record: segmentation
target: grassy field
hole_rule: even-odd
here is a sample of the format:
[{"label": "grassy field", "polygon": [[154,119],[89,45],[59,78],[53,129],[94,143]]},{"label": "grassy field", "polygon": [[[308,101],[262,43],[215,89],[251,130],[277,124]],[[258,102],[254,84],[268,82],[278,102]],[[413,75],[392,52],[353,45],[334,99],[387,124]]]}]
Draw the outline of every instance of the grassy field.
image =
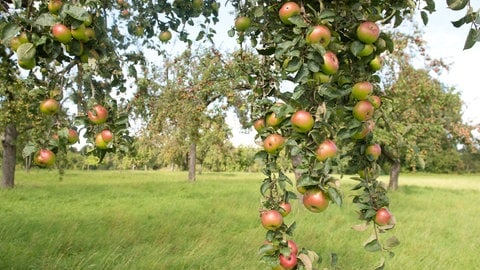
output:
[{"label": "grassy field", "polygon": [[[67,171],[63,181],[59,181],[56,171],[33,171],[29,173],[19,172],[16,179],[17,187],[12,190],[0,190],[0,269],[266,269],[258,260],[257,249],[264,238],[265,230],[261,227],[257,211],[260,205],[259,184],[262,178],[260,174],[234,173],[207,173],[199,176],[196,183],[187,183],[185,173],[159,172]],[[395,249],[396,257],[387,260],[387,269],[480,269],[480,261],[477,257],[480,246],[478,208],[480,204],[480,176],[432,175],[401,175],[399,191],[391,194],[391,209],[397,217],[397,226],[393,233],[403,242]],[[379,254],[364,251],[361,244],[371,233],[353,231],[350,226],[357,223],[354,206],[350,202],[351,180],[343,179],[346,204],[341,208],[333,205],[323,214],[311,214],[295,201],[291,215],[285,219],[289,224],[294,218],[298,224],[295,234],[296,243],[317,251],[324,259],[323,267],[329,267],[327,259],[331,253],[337,253],[339,260],[339,269],[372,269],[379,261]]]}]

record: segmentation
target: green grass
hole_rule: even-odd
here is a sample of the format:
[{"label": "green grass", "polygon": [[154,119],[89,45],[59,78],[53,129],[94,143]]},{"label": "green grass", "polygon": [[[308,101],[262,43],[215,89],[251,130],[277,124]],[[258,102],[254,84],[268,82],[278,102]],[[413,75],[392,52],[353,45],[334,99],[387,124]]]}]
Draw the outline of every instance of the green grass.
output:
[{"label": "green grass", "polygon": [[[196,183],[187,183],[186,174],[169,172],[67,171],[63,181],[59,181],[55,171],[34,171],[27,173],[22,171],[17,174],[15,190],[0,190],[0,269],[266,269],[258,260],[257,250],[264,238],[265,230],[261,227],[258,215],[260,203],[259,186],[262,176],[258,174],[236,173],[208,173],[199,176]],[[387,260],[387,269],[479,269],[480,263],[476,258],[480,244],[477,207],[480,203],[480,176],[422,175],[401,175],[400,190],[391,194],[391,209],[397,217],[397,227],[389,235],[396,235],[402,243],[395,249],[396,257]],[[292,215],[286,218],[286,222],[298,221],[294,240],[299,244],[315,250],[324,258],[323,267],[328,267],[328,258],[332,252],[338,255],[340,269],[371,269],[379,262],[380,254],[364,251],[361,244],[371,233],[353,231],[350,226],[357,223],[354,206],[350,202],[352,181],[344,179],[345,204],[342,208],[332,205],[325,213],[313,214],[306,211],[300,203],[294,201]]]}]

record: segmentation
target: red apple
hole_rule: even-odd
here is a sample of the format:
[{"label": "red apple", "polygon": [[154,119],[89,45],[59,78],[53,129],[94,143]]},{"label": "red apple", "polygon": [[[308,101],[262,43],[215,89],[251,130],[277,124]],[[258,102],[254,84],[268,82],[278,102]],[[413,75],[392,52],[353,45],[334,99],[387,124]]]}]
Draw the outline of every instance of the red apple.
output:
[{"label": "red apple", "polygon": [[306,208],[310,211],[316,213],[322,212],[323,211],[328,207],[329,203],[328,197],[326,195],[322,190],[318,189],[308,189],[303,196],[303,203]]},{"label": "red apple", "polygon": [[290,120],[293,128],[296,131],[302,133],[306,133],[308,132],[313,128],[314,124],[314,119],[312,115],[308,111],[302,110],[297,110],[292,116]]},{"label": "red apple", "polygon": [[265,151],[270,154],[276,154],[281,150],[283,149],[285,142],[285,140],[281,135],[277,134],[270,134],[264,139],[263,144]]},{"label": "red apple", "polygon": [[108,143],[103,140],[101,133],[100,133],[96,135],[95,140],[95,146],[100,149],[107,149],[108,147]]},{"label": "red apple", "polygon": [[392,216],[388,209],[384,207],[377,210],[374,220],[377,225],[383,226],[389,224],[391,220]]},{"label": "red apple", "polygon": [[262,118],[260,119],[255,120],[253,124],[254,128],[257,132],[260,132],[265,128],[266,124],[264,119]]},{"label": "red apple", "polygon": [[336,54],[331,51],[327,51],[323,56],[323,63],[321,66],[322,72],[326,74],[326,75],[330,75],[334,74],[338,71],[339,67],[339,63]]},{"label": "red apple", "polygon": [[357,38],[361,41],[367,44],[371,44],[375,42],[378,38],[380,33],[380,29],[376,23],[369,21],[365,21],[367,22],[362,22],[357,28],[356,32],[357,34]]},{"label": "red apple", "polygon": [[372,104],[367,100],[359,100],[361,101],[357,102],[353,109],[353,114],[354,118],[360,121],[364,121],[368,120],[372,118],[374,113],[374,108]]},{"label": "red apple", "polygon": [[381,154],[381,146],[378,144],[374,144],[367,146],[367,148],[365,149],[365,153],[367,156],[369,160],[377,160]]},{"label": "red apple", "polygon": [[292,269],[296,266],[298,261],[296,255],[291,255],[288,257],[287,257],[282,254],[279,255],[279,260],[280,264],[284,269],[288,270]]},{"label": "red apple", "polygon": [[243,16],[239,16],[235,21],[235,29],[240,32],[242,32],[246,30],[250,27],[251,23],[251,19],[247,17]]},{"label": "red apple", "polygon": [[369,100],[372,104],[374,108],[374,109],[378,109],[381,105],[381,98],[378,96],[374,95],[370,97]]},{"label": "red apple", "polygon": [[53,14],[57,14],[59,10],[60,10],[63,4],[61,0],[50,0],[48,3],[48,10]]},{"label": "red apple", "polygon": [[322,45],[322,46],[326,48],[330,42],[331,37],[331,33],[328,27],[323,25],[318,25],[313,28],[313,30],[307,35],[306,40],[307,44],[314,44],[318,43]]},{"label": "red apple", "polygon": [[170,31],[166,30],[164,31],[163,31],[159,34],[159,38],[161,42],[168,42],[172,37],[172,35]]},{"label": "red apple", "polygon": [[106,108],[101,105],[98,104],[93,107],[93,111],[88,111],[87,114],[90,121],[95,124],[100,124],[105,123],[108,117],[108,112]]},{"label": "red apple", "polygon": [[270,210],[263,212],[261,215],[261,222],[264,228],[268,230],[275,230],[279,228],[283,223],[283,218],[279,211],[275,210]]},{"label": "red apple", "polygon": [[298,247],[294,241],[290,240],[288,240],[287,243],[288,247],[290,248],[291,254],[296,256],[298,253]]},{"label": "red apple", "polygon": [[290,203],[288,202],[281,202],[279,205],[280,208],[279,211],[282,215],[284,217],[288,215],[291,211],[291,207],[292,208]]},{"label": "red apple", "polygon": [[335,143],[331,140],[326,140],[320,144],[315,151],[317,159],[321,161],[325,161],[327,159],[335,156],[337,152],[337,147]]},{"label": "red apple", "polygon": [[370,94],[371,94],[373,90],[373,86],[370,82],[366,81],[362,81],[364,82],[359,82],[353,85],[352,90],[352,95],[355,99],[359,100],[363,100],[367,99]]},{"label": "red apple", "polygon": [[55,164],[55,155],[51,150],[47,149],[40,149],[34,157],[34,163],[40,166],[51,166]]},{"label": "red apple", "polygon": [[297,3],[293,2],[287,2],[283,4],[279,11],[279,15],[280,19],[283,23],[288,25],[293,24],[288,19],[294,16],[300,14],[300,7]]},{"label": "red apple", "polygon": [[282,118],[275,116],[277,115],[273,112],[267,114],[266,119],[266,125],[270,127],[276,127],[284,120],[283,116]]},{"label": "red apple", "polygon": [[67,136],[67,140],[69,144],[74,144],[78,142],[79,138],[79,136],[76,130],[72,129],[69,129],[68,132]]},{"label": "red apple", "polygon": [[66,26],[64,24],[58,23],[59,24],[55,24],[52,28],[52,34],[56,40],[64,44],[65,44],[69,43],[72,39],[72,37],[70,29]]},{"label": "red apple", "polygon": [[40,111],[45,114],[50,115],[58,113],[60,106],[58,101],[52,98],[49,98],[41,102],[40,107]]},{"label": "red apple", "polygon": [[102,139],[106,142],[108,143],[109,142],[113,140],[113,133],[109,130],[106,129],[101,132]]}]

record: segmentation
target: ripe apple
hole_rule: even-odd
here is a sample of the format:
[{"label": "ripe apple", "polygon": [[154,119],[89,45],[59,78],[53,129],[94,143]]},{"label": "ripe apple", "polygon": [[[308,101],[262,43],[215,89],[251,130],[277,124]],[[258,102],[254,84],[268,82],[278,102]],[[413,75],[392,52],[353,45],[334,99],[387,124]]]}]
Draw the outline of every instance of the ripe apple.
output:
[{"label": "ripe apple", "polygon": [[34,163],[40,166],[51,166],[55,164],[55,155],[51,150],[47,149],[40,149],[34,157]]},{"label": "ripe apple", "polygon": [[63,4],[61,0],[50,0],[48,3],[48,10],[53,14],[57,14],[59,10],[60,10]]},{"label": "ripe apple", "polygon": [[287,2],[283,4],[279,11],[279,16],[281,21],[285,24],[289,25],[293,24],[288,19],[294,16],[300,14],[300,7],[297,3],[293,2]]},{"label": "ripe apple", "polygon": [[381,154],[381,146],[378,144],[374,144],[367,146],[367,148],[365,150],[365,154],[367,155],[368,159],[373,160],[377,160]]},{"label": "ripe apple", "polygon": [[308,132],[313,128],[314,124],[314,119],[312,115],[308,111],[302,110],[297,110],[292,116],[290,120],[293,128],[296,131],[302,133],[306,133]]},{"label": "ripe apple", "polygon": [[380,56],[378,55],[376,55],[374,59],[372,59],[369,63],[370,68],[374,71],[377,71],[381,69],[382,67],[382,60]]},{"label": "ripe apple", "polygon": [[373,86],[370,82],[366,81],[361,81],[363,82],[358,82],[352,86],[352,95],[355,99],[359,100],[363,100],[367,99],[370,94],[371,94],[373,90]]},{"label": "ripe apple", "polygon": [[77,131],[73,129],[69,129],[68,131],[67,138],[68,144],[74,144],[78,142],[79,140],[79,136]]},{"label": "ripe apple", "polygon": [[247,17],[243,16],[239,16],[235,21],[235,29],[240,32],[242,32],[246,30],[250,27],[251,23],[251,19]]},{"label": "ripe apple", "polygon": [[102,135],[101,133],[100,133],[96,135],[95,140],[95,146],[100,149],[107,149],[108,147],[108,143],[103,140]]},{"label": "ripe apple", "polygon": [[311,189],[307,190],[303,196],[303,203],[306,208],[310,211],[316,213],[322,212],[323,211],[328,207],[329,203],[328,197],[326,195],[323,191],[317,188],[313,189]]},{"label": "ripe apple", "polygon": [[377,225],[383,226],[389,224],[391,220],[392,216],[388,209],[384,207],[377,210],[374,220]]},{"label": "ripe apple", "polygon": [[280,264],[284,269],[288,270],[292,269],[296,266],[298,261],[296,255],[291,255],[288,257],[287,257],[282,254],[279,255],[279,260]]},{"label": "ripe apple", "polygon": [[278,210],[269,210],[264,212],[261,215],[261,222],[264,228],[268,230],[275,230],[279,228],[283,223],[283,217]]},{"label": "ripe apple", "polygon": [[367,44],[371,44],[375,42],[378,38],[380,34],[380,30],[377,24],[373,22],[369,21],[365,21],[360,24],[357,28],[356,32],[357,34],[357,38],[361,41]]},{"label": "ripe apple", "polygon": [[79,26],[75,28],[71,27],[70,33],[71,31],[71,36],[75,39],[82,42],[87,42],[89,39],[86,33],[86,28],[84,24],[80,24]]},{"label": "ripe apple", "polygon": [[260,132],[265,128],[266,124],[264,119],[262,118],[255,120],[253,124],[254,128],[257,132]]},{"label": "ripe apple", "polygon": [[168,30],[164,30],[166,31],[163,31],[159,34],[159,38],[161,42],[168,42],[172,37],[172,35],[170,31]]},{"label": "ripe apple", "polygon": [[93,110],[87,112],[87,115],[90,121],[95,124],[100,124],[105,123],[108,117],[108,112],[106,108],[101,105],[97,104],[92,108]]},{"label": "ripe apple", "polygon": [[265,151],[270,154],[276,154],[281,150],[283,149],[285,142],[285,140],[281,135],[277,134],[270,134],[264,139],[263,144]]},{"label": "ripe apple", "polygon": [[40,103],[40,111],[45,114],[50,115],[58,113],[60,106],[58,101],[52,98],[48,98]]},{"label": "ripe apple", "polygon": [[107,143],[113,140],[113,133],[109,130],[106,129],[104,130],[100,133],[103,140],[104,141]]},{"label": "ripe apple", "polygon": [[270,127],[275,127],[279,125],[284,119],[283,117],[281,118],[276,116],[276,114],[274,112],[270,112],[272,113],[267,114],[266,119],[266,125]]},{"label": "ripe apple", "polygon": [[372,104],[367,100],[359,100],[361,101],[357,102],[353,109],[353,114],[354,118],[360,121],[364,121],[368,120],[372,118],[374,113],[374,108]]},{"label": "ripe apple", "polygon": [[325,74],[321,72],[316,72],[313,74],[313,78],[316,82],[321,83],[326,83],[330,81],[330,76]]},{"label": "ripe apple", "polygon": [[291,254],[296,256],[298,253],[298,247],[294,241],[290,240],[288,240],[287,243],[288,247],[290,248]]},{"label": "ripe apple", "polygon": [[375,109],[378,109],[381,105],[381,98],[379,96],[373,95],[369,98],[369,100],[372,104]]},{"label": "ripe apple", "polygon": [[334,74],[338,71],[339,67],[339,63],[336,54],[331,51],[327,51],[323,56],[323,63],[321,66],[322,72],[326,74],[326,75],[330,75]]},{"label": "ripe apple", "polygon": [[64,24],[58,23],[59,24],[55,24],[52,28],[52,34],[56,40],[64,44],[66,44],[70,42],[72,38],[72,35],[70,29],[66,26]]},{"label": "ripe apple", "polygon": [[288,202],[281,202],[279,205],[280,208],[279,211],[283,217],[287,216],[291,211],[291,204]]},{"label": "ripe apple", "polygon": [[307,35],[306,40],[307,44],[314,44],[318,43],[322,45],[325,49],[327,47],[330,42],[331,37],[331,33],[328,27],[323,25],[318,25],[313,28],[313,30]]},{"label": "ripe apple", "polygon": [[316,154],[317,159],[321,161],[325,161],[327,159],[335,156],[337,152],[337,147],[335,143],[331,140],[325,140],[318,146],[315,152]]}]

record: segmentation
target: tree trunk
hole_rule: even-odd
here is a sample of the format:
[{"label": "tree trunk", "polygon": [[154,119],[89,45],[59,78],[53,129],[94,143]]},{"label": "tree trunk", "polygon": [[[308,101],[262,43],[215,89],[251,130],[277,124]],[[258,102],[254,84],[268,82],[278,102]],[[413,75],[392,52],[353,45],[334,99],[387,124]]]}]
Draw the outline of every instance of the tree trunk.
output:
[{"label": "tree trunk", "polygon": [[14,186],[15,169],[16,163],[16,141],[18,133],[14,124],[8,124],[5,129],[4,137],[2,140],[3,151],[2,172],[2,177],[1,188],[13,188]]},{"label": "tree trunk", "polygon": [[390,172],[390,176],[388,188],[390,189],[388,190],[396,191],[398,188],[398,181],[400,170],[400,163],[397,159],[397,161],[393,162]]},{"label": "tree trunk", "polygon": [[197,143],[193,142],[190,147],[189,156],[189,163],[188,168],[189,166],[189,172],[188,179],[191,183],[192,182],[196,180],[195,178],[196,156],[196,144]]}]

